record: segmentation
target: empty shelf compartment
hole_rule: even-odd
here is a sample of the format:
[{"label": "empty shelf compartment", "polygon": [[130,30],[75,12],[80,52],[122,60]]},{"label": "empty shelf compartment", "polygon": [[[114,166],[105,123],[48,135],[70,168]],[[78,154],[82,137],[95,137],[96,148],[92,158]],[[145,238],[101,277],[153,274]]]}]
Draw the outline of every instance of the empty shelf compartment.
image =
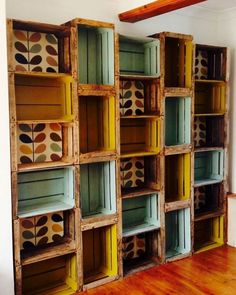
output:
[{"label": "empty shelf compartment", "polygon": [[204,45],[197,44],[196,46],[195,67],[195,79],[204,80],[225,80],[226,78],[226,72],[227,52],[227,48],[225,47],[220,47]]},{"label": "empty shelf compartment", "polygon": [[25,167],[34,166],[40,163],[45,163],[45,166],[50,163],[55,162],[67,163],[73,161],[73,149],[72,145],[73,129],[72,125],[68,123],[53,122],[49,123],[42,122],[38,123],[34,122],[26,122],[17,124],[17,159],[18,167]]},{"label": "empty shelf compartment", "polygon": [[120,92],[119,90],[120,98],[120,116],[148,116],[157,115],[159,111],[160,106],[159,105],[160,101],[159,94],[159,85],[155,79],[142,79],[140,76],[140,79],[134,79],[125,77],[120,79]]},{"label": "empty shelf compartment", "polygon": [[71,76],[67,75],[49,76],[43,76],[39,74],[28,75],[23,73],[21,74],[17,73],[19,74],[15,74],[15,90],[16,116],[17,120],[54,120],[72,120],[71,105],[71,86],[72,80]]},{"label": "empty shelf compartment", "polygon": [[80,154],[83,154],[91,152],[106,151],[115,151],[116,146],[115,133],[115,97],[111,96],[79,96],[79,110],[80,122],[79,126],[80,142]]},{"label": "empty shelf compartment", "polygon": [[149,194],[154,190],[158,190],[160,186],[160,156],[150,156],[144,157],[140,157],[136,157],[128,158],[121,159],[120,164],[121,188],[122,196],[124,197],[130,195],[130,196],[138,194]]},{"label": "empty shelf compartment", "polygon": [[224,175],[224,150],[215,150],[213,151],[203,151],[195,152],[194,171],[194,185],[195,187],[203,185],[212,184],[223,181]]},{"label": "empty shelf compartment", "polygon": [[117,246],[116,225],[104,226],[106,227],[97,228],[85,231],[82,233],[83,245],[83,271],[84,285],[107,277],[117,276]]},{"label": "empty shelf compartment", "polygon": [[224,114],[226,110],[226,85],[224,82],[206,81],[196,81],[195,86],[195,114]]},{"label": "empty shelf compartment", "polygon": [[223,208],[224,196],[224,192],[223,185],[224,184],[221,183],[217,184],[213,184],[204,186],[196,187],[194,189],[194,204],[195,218],[199,215],[207,214],[221,210]]},{"label": "empty shelf compartment", "polygon": [[82,218],[90,217],[98,215],[104,215],[111,214],[116,212],[116,176],[115,178],[116,164],[114,160],[110,162],[101,162],[97,163],[87,164],[80,165],[80,194],[81,202]]},{"label": "empty shelf compartment", "polygon": [[165,39],[165,66],[164,70],[165,70],[164,76],[165,86],[168,87],[179,87],[190,88],[192,83],[192,51],[193,45],[192,41],[187,39],[181,38],[170,37],[166,36]]},{"label": "empty shelf compartment", "polygon": [[159,241],[159,230],[148,232],[127,237],[122,237],[122,245],[123,267],[124,276],[125,275],[132,273],[155,266],[158,263],[159,255],[157,246]]},{"label": "empty shelf compartment", "polygon": [[191,231],[190,208],[185,208],[187,209],[183,209],[166,213],[165,221],[166,239],[166,259],[171,258],[178,255],[185,254],[189,253],[191,250]]},{"label": "empty shelf compartment", "polygon": [[190,144],[191,142],[191,97],[169,97],[165,99],[165,145],[168,146],[186,144]]},{"label": "empty shelf compartment", "polygon": [[23,266],[22,271],[22,284],[23,294],[28,295],[34,295],[57,294],[63,294],[68,295],[73,294],[78,290],[77,283],[77,262],[76,255],[66,255],[55,258]]},{"label": "empty shelf compartment", "polygon": [[18,216],[21,218],[27,217],[31,217],[42,214],[68,210],[74,207],[74,171],[73,167],[69,167],[65,168],[61,168],[48,170],[26,172],[18,173],[17,187],[18,193]]},{"label": "empty shelf compartment", "polygon": [[81,24],[78,24],[77,29],[78,27],[78,75],[79,83],[84,84],[114,85],[114,28],[99,27]]},{"label": "empty shelf compartment", "polygon": [[159,198],[158,194],[151,194],[153,195],[140,196],[133,198],[122,199],[122,210],[123,232],[123,237],[131,236],[135,235],[156,229],[160,228]]},{"label": "empty shelf compartment", "polygon": [[183,154],[171,155],[165,157],[165,202],[172,202],[184,200],[188,200],[190,198],[191,164],[191,157],[190,153]]},{"label": "empty shelf compartment", "polygon": [[199,252],[211,249],[220,246],[224,244],[224,216],[220,216],[218,217],[210,218],[205,220],[197,221],[194,224],[194,250],[198,252]]},{"label": "empty shelf compartment", "polygon": [[120,35],[119,38],[119,43],[120,65],[120,75],[147,76],[160,76],[160,55],[159,40],[151,38],[138,38]]},{"label": "empty shelf compartment", "polygon": [[195,116],[194,121],[194,147],[196,148],[209,147],[223,147],[224,145],[224,136],[225,138],[224,130],[225,126],[224,121],[224,116]]},{"label": "empty shelf compartment", "polygon": [[121,120],[120,132],[121,148],[121,157],[128,157],[150,155],[156,154],[159,152],[160,132],[160,123],[158,118],[143,118],[129,119],[123,117]]}]

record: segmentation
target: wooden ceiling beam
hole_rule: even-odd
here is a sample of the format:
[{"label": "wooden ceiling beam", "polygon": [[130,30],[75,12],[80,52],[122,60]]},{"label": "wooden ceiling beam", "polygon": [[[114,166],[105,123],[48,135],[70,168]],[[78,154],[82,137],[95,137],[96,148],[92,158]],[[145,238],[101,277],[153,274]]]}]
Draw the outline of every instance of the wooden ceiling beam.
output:
[{"label": "wooden ceiling beam", "polygon": [[159,15],[192,5],[202,2],[207,1],[205,0],[158,0],[139,7],[119,14],[119,17],[120,21],[133,23],[139,21]]}]

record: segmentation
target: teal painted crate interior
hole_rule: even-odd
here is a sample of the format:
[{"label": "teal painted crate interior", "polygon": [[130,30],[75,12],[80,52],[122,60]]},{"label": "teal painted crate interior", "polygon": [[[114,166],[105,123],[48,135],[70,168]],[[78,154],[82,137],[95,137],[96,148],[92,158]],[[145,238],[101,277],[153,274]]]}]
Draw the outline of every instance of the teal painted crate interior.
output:
[{"label": "teal painted crate interior", "polygon": [[123,231],[123,237],[127,236],[131,236],[137,234],[149,231],[156,229],[160,227],[159,212],[159,203],[158,194],[151,194],[153,195],[141,196],[133,198],[123,199],[122,202],[122,209]]},{"label": "teal painted crate interior", "polygon": [[105,215],[107,214],[111,214],[116,212],[116,195],[115,166],[115,160],[110,162],[104,162],[88,164],[84,164],[80,166],[80,195],[81,201],[82,217],[87,217],[99,214]]},{"label": "teal painted crate interior", "polygon": [[150,38],[136,38],[125,36],[120,35],[119,42],[120,64],[120,75],[133,75],[160,76],[160,49],[159,40]]},{"label": "teal painted crate interior", "polygon": [[165,144],[166,146],[186,144],[190,144],[191,140],[191,97],[169,97],[165,99]]},{"label": "teal painted crate interior", "polygon": [[183,209],[166,213],[165,219],[166,239],[166,257],[167,259],[175,256],[187,253],[191,251],[191,242],[190,219],[190,208],[185,208],[187,209]]},{"label": "teal painted crate interior", "polygon": [[41,171],[37,171],[23,172],[18,174],[18,215],[20,218],[34,216],[46,213],[68,210],[74,207],[74,171],[72,167],[68,167],[66,168],[54,169]]},{"label": "teal painted crate interior", "polygon": [[224,174],[224,151],[222,150],[215,150],[213,151],[195,152],[194,173],[195,187],[197,186],[211,184],[215,183],[220,182],[223,180]]},{"label": "teal painted crate interior", "polygon": [[114,85],[114,30],[110,28],[102,28],[84,25],[78,25],[78,66],[79,82],[83,84],[95,84],[110,85]]}]

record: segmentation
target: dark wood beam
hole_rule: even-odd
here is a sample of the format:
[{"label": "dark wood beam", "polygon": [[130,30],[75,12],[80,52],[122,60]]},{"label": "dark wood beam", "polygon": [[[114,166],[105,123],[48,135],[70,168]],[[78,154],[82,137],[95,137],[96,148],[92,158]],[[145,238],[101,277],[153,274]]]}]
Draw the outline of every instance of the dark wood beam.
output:
[{"label": "dark wood beam", "polygon": [[131,10],[124,12],[119,14],[119,17],[120,21],[133,23],[139,21],[159,15],[172,11],[189,6],[202,2],[207,1],[205,0],[158,0]]}]

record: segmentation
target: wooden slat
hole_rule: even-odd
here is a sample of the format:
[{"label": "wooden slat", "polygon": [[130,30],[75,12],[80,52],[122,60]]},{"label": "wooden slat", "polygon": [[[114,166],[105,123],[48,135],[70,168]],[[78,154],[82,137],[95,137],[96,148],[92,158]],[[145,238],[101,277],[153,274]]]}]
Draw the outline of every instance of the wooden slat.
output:
[{"label": "wooden slat", "polygon": [[203,2],[207,0],[158,0],[160,1],[155,1],[140,7],[119,14],[119,17],[120,21],[128,22],[133,23],[139,21],[156,16],[172,11],[189,6],[202,2]]}]

